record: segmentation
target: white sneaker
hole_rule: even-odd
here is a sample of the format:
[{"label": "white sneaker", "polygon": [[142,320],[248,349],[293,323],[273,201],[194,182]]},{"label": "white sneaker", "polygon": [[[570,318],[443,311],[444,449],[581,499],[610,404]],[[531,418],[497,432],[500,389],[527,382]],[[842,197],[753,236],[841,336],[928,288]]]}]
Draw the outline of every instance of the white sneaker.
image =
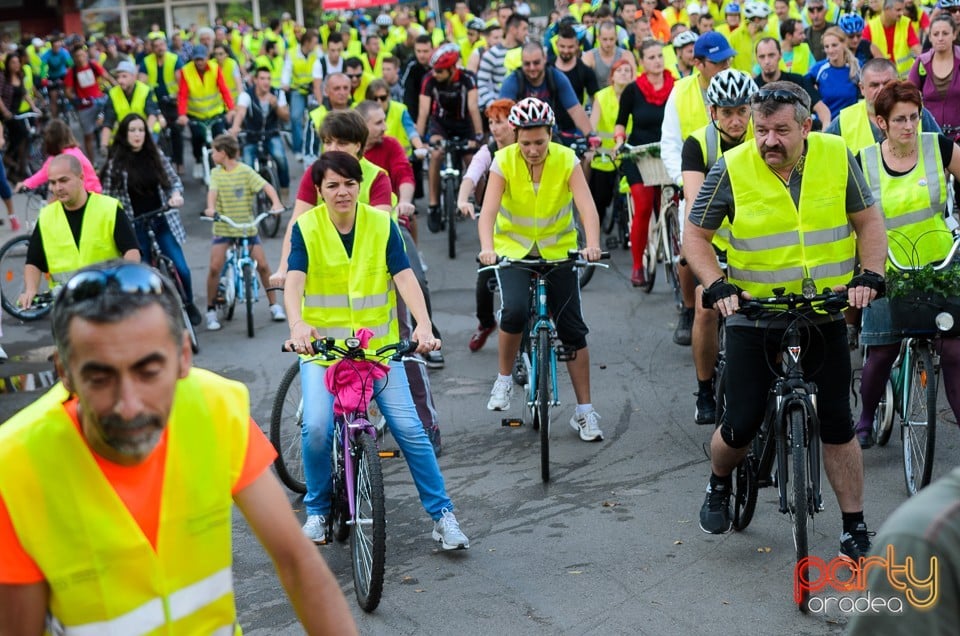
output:
[{"label": "white sneaker", "polygon": [[324,515],[308,515],[307,519],[302,528],[303,534],[315,544],[326,544],[326,539],[325,533],[326,527],[326,521]]},{"label": "white sneaker", "polygon": [[511,378],[502,379],[498,376],[492,389],[490,398],[487,405],[488,410],[495,411],[501,411],[510,409],[510,400],[512,395],[513,383]]},{"label": "white sneaker", "polygon": [[208,310],[206,314],[206,324],[207,330],[213,331],[221,329],[221,325],[218,319],[216,310]]},{"label": "white sneaker", "polygon": [[0,362],[4,362],[8,359],[8,355],[7,354],[4,350],[2,346],[0,346]]},{"label": "white sneaker", "polygon": [[469,549],[469,540],[463,533],[460,528],[457,520],[452,511],[445,508],[442,511],[442,517],[436,521],[432,534],[433,539],[441,544],[442,549],[446,550]]},{"label": "white sneaker", "polygon": [[193,179],[203,179],[204,175],[203,166],[198,163],[193,166]]},{"label": "white sneaker", "polygon": [[584,414],[577,414],[576,411],[570,421],[571,427],[578,432],[581,440],[586,441],[601,441],[604,435],[597,425],[600,417],[594,409]]},{"label": "white sneaker", "polygon": [[272,320],[278,322],[285,321],[287,317],[283,308],[280,304],[274,304],[270,306],[270,311]]}]

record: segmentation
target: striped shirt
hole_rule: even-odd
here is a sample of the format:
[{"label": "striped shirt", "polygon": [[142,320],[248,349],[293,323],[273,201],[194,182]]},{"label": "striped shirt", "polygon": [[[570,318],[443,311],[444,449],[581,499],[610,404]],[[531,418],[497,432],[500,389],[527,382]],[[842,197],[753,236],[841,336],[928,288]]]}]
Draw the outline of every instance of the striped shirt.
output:
[{"label": "striped shirt", "polygon": [[[238,162],[232,170],[228,171],[218,165],[211,174],[210,190],[217,191],[215,209],[218,214],[225,216],[238,223],[250,223],[254,220],[253,209],[255,196],[267,183],[262,177],[246,164]],[[252,236],[257,234],[256,228],[245,231],[235,229],[223,222],[216,222],[213,228],[213,235],[219,237],[229,237]]]},{"label": "striped shirt", "polygon": [[477,71],[478,97],[478,102],[481,112],[491,102],[499,98],[501,86],[507,74],[504,64],[508,49],[502,44],[492,47],[483,53]]}]

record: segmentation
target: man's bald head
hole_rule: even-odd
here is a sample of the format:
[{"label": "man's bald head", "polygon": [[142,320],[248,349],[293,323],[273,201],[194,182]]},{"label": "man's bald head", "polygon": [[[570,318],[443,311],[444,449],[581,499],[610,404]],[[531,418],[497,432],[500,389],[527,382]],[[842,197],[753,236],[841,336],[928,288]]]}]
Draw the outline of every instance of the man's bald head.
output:
[{"label": "man's bald head", "polygon": [[48,170],[52,171],[56,169],[57,171],[62,170],[66,170],[77,176],[83,177],[83,167],[79,160],[74,156],[67,154],[62,154],[53,158],[50,163]]}]

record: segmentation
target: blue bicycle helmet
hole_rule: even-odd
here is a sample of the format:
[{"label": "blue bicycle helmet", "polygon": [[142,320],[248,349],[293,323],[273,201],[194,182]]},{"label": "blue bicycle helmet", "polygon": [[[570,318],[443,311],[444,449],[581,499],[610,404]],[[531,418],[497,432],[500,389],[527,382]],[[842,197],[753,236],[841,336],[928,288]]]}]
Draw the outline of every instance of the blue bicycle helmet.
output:
[{"label": "blue bicycle helmet", "polygon": [[865,21],[859,14],[853,13],[849,13],[841,16],[838,21],[838,25],[844,33],[848,35],[861,34],[865,27]]}]

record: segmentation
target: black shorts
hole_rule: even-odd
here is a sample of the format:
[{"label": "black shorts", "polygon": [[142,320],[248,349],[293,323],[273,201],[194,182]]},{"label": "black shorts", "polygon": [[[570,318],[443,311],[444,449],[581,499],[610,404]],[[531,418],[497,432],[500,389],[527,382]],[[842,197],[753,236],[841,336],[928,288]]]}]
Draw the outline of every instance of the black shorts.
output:
[{"label": "black shorts", "polygon": [[[578,350],[586,347],[586,336],[589,331],[582,317],[579,283],[577,273],[573,268],[568,267],[553,271],[547,278],[548,298],[548,305],[556,326],[558,335],[563,344]],[[530,315],[530,288],[532,273],[518,267],[498,270],[497,276],[501,294],[501,306],[500,329],[509,334],[520,334],[527,328]]]},{"label": "black shorts", "polygon": [[[721,426],[721,434],[725,442],[733,448],[743,448],[750,444],[761,425],[773,376],[767,361],[775,368],[774,358],[780,351],[784,330],[741,326],[727,326],[726,331],[726,373],[725,389],[726,417]],[[851,368],[845,321],[839,320],[801,329],[802,361],[806,380],[815,382],[818,388],[817,407],[821,427],[820,436],[824,444],[843,444],[853,439],[854,431],[849,399]]]},{"label": "black shorts", "polygon": [[474,136],[472,123],[468,121],[440,121],[432,117],[428,121],[428,139],[434,136],[440,136],[447,140],[455,138],[459,138],[465,140],[473,139]]}]

